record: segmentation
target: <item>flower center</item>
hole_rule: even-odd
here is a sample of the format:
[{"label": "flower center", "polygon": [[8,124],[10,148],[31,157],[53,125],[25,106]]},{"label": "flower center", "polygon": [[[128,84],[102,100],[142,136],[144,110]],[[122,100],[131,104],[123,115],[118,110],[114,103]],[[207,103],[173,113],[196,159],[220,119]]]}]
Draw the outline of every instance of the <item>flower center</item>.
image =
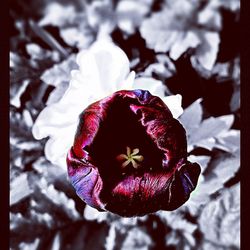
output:
[{"label": "flower center", "polygon": [[137,148],[133,149],[131,153],[131,148],[127,146],[126,149],[126,154],[121,154],[116,157],[117,160],[122,163],[121,166],[121,168],[125,168],[127,166],[131,163],[133,167],[134,168],[136,169],[140,167],[140,164],[137,162],[142,162],[144,158],[142,155],[138,155],[139,151],[139,149]]}]

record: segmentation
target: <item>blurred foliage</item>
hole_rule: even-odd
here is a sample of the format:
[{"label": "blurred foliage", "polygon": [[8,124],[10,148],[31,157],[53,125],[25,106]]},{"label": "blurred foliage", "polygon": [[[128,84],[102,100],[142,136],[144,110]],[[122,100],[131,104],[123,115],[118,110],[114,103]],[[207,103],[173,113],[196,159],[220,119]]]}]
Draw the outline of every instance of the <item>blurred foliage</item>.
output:
[{"label": "blurred foliage", "polygon": [[[240,135],[239,131],[240,111],[240,69],[238,33],[240,4],[238,0],[177,0],[142,0],[138,1],[120,0],[91,1],[69,0],[48,1],[44,0],[34,1],[10,1],[11,34],[10,45],[10,103],[11,107],[10,114],[10,186],[11,208],[10,213],[11,249],[80,249],[181,249],[239,249],[239,163]],[[189,159],[200,163],[202,167],[202,174],[197,187],[188,202],[174,212],[166,212],[162,211],[139,218],[122,218],[110,213],[100,213],[84,204],[76,195],[69,182],[65,173],[47,161],[43,152],[46,139],[38,142],[32,136],[31,129],[38,114],[48,104],[58,101],[67,88],[71,70],[76,67],[74,62],[76,53],[87,47],[100,36],[110,34],[113,41],[123,49],[130,59],[130,67],[137,75],[150,77],[160,80],[166,85],[168,94],[182,94],[183,100],[184,114],[179,118],[187,130]]]}]

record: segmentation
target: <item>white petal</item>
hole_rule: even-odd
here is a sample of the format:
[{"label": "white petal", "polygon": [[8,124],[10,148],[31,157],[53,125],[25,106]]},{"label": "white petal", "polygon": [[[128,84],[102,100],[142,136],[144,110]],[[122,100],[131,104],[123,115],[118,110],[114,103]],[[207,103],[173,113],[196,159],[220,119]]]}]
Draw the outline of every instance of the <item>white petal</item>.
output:
[{"label": "white petal", "polygon": [[66,172],[67,169],[66,164],[66,158],[68,150],[70,149],[73,143],[75,132],[75,128],[69,126],[68,128],[63,130],[64,131],[60,131],[61,133],[55,137],[51,137],[47,142],[45,146],[45,155],[48,160],[54,164],[59,166],[63,168]]},{"label": "white petal", "polygon": [[166,88],[162,83],[161,81],[148,77],[138,77],[140,78],[136,78],[133,85],[133,89],[140,89],[147,90],[153,95],[155,95],[161,98],[162,98],[165,96],[165,92]]},{"label": "white petal", "polygon": [[33,126],[32,131],[34,137],[39,140],[48,136],[54,136],[62,129],[68,126],[76,124],[78,120],[78,117],[81,112],[85,106],[84,107],[80,105],[76,106],[75,107],[73,103],[68,103],[69,108],[67,108],[67,105],[60,105],[60,103],[57,103],[52,105],[45,108],[39,115]]},{"label": "white petal", "polygon": [[181,105],[182,100],[182,96],[179,94],[175,95],[169,96],[163,98],[163,100],[170,110],[174,118],[178,118],[183,112],[183,109]]},{"label": "white petal", "polygon": [[132,90],[133,88],[133,86],[135,78],[135,72],[133,71],[131,72],[130,72],[126,79],[119,84],[117,86],[117,90]]},{"label": "white petal", "polygon": [[[104,91],[112,92],[116,90],[118,85],[126,78],[129,72],[129,61],[125,53],[118,47],[113,43],[109,41],[105,40],[99,40],[93,44],[87,53],[80,54],[77,60],[78,65],[79,63],[80,71],[85,75],[87,71],[89,75],[95,75],[99,77],[99,82],[95,82],[97,89],[100,88]],[[89,86],[90,84],[93,86],[91,82],[87,81]]]},{"label": "white petal", "polygon": [[132,83],[136,74],[133,72],[126,78],[129,72],[129,61],[125,53],[119,48],[111,42],[106,40],[101,40],[94,43],[89,50],[84,50],[79,53],[77,57],[77,62],[79,66],[79,70],[73,70],[71,73],[71,80],[68,88],[65,92],[60,101],[48,106],[41,112],[36,120],[32,129],[33,136],[37,139],[41,139],[49,136],[51,137],[45,147],[45,155],[52,163],[60,165],[65,168],[66,167],[65,160],[67,152],[72,145],[78,121],[79,114],[90,104],[99,99],[100,99],[122,87],[123,89],[132,88]]}]

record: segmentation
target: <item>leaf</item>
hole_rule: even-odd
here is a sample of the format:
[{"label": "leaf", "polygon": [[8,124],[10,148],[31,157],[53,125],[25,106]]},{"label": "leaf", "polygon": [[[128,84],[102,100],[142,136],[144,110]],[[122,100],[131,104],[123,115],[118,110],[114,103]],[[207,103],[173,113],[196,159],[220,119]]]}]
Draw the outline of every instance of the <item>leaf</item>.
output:
[{"label": "leaf", "polygon": [[12,98],[11,96],[10,103],[10,104],[16,107],[16,108],[20,108],[21,106],[21,101],[20,99],[22,95],[26,90],[27,86],[29,85],[30,81],[26,79],[27,80],[24,80],[20,83],[16,85],[19,85],[15,87],[18,87],[14,90],[13,86],[11,89],[11,93],[10,91]]},{"label": "leaf", "polygon": [[118,2],[117,6],[115,11],[117,16],[118,27],[124,32],[130,35],[134,33],[136,28],[139,27],[143,19],[149,12],[153,1],[144,1],[142,0],[136,1],[123,0]]},{"label": "leaf", "polygon": [[163,10],[163,11],[151,15],[151,17],[145,19],[142,23],[140,30],[141,35],[146,41],[147,46],[151,49],[153,49],[157,52],[166,52],[170,50],[172,45],[179,39],[179,35],[181,36],[178,31],[174,30],[169,30],[169,26],[171,26],[171,25],[166,17],[170,16],[168,10]]},{"label": "leaf", "polygon": [[121,250],[135,250],[150,249],[153,245],[152,239],[151,238],[146,232],[139,228],[135,227],[133,229],[128,232],[127,236],[122,245]]},{"label": "leaf", "polygon": [[20,65],[21,59],[21,57],[17,54],[11,51],[9,53],[9,63],[10,69],[11,69],[15,68],[19,63]]},{"label": "leaf", "polygon": [[[30,218],[33,222],[33,224],[35,220],[37,223],[45,225],[47,228],[51,228],[52,227],[54,223],[53,220],[53,216],[46,212],[42,213],[39,213],[39,212],[32,209],[30,211],[31,218]],[[30,205],[33,207],[35,207],[35,205],[33,204]],[[32,204],[32,200],[34,202],[32,199],[31,202]]]},{"label": "leaf", "polygon": [[194,247],[195,245],[194,238],[189,235],[185,234],[181,234],[180,232],[176,231],[171,231],[171,232],[167,234],[165,238],[166,244],[166,248],[167,250],[169,246],[170,249],[183,250],[188,250],[195,249]]},{"label": "leaf", "polygon": [[34,21],[30,19],[29,21],[29,25],[30,27],[37,36],[39,37],[46,43],[54,50],[55,50],[60,54],[62,58],[66,58],[70,55],[68,55],[68,51],[62,47],[60,43],[49,33],[44,29],[41,27]]},{"label": "leaf", "polygon": [[88,48],[90,44],[94,41],[95,33],[93,29],[90,26],[88,22],[87,17],[85,12],[77,11],[73,5],[68,5],[66,6],[55,2],[51,2],[47,7],[44,14],[44,17],[40,20],[39,25],[42,26],[51,25],[55,26],[59,28],[60,35],[64,41],[64,42],[73,47],[77,47],[79,49],[84,49]]},{"label": "leaf", "polygon": [[200,43],[201,45],[201,39],[197,35],[196,33],[198,32],[191,31],[188,31],[184,32],[180,32],[179,39],[176,39],[176,41],[172,46],[170,52],[170,56],[173,60],[177,60],[180,56],[190,48],[194,48],[198,47],[199,48]]},{"label": "leaf", "polygon": [[78,67],[75,61],[76,61],[76,56],[77,55],[73,54],[70,56],[65,60],[58,64],[56,64],[51,68],[44,71],[40,78],[46,83],[53,86],[57,87],[59,85],[63,82],[69,82],[70,80],[70,74],[71,70],[75,69],[79,68]]},{"label": "leaf", "polygon": [[58,62],[60,60],[60,56],[58,52],[59,51],[53,51],[44,49],[37,44],[35,43],[28,43],[26,46],[26,50],[30,57],[31,57],[31,61],[39,61],[40,65],[41,64],[45,62],[43,61],[50,60],[54,62]]},{"label": "leaf", "polygon": [[235,173],[239,170],[240,166],[240,160],[239,153],[240,151],[238,150],[236,155],[229,155],[225,154],[225,156],[218,159],[214,160],[212,166],[214,166],[213,173],[214,173],[220,178],[221,182],[225,183],[227,181],[231,178],[234,177]]},{"label": "leaf", "polygon": [[161,12],[154,13],[148,18],[144,20],[140,28],[141,35],[146,41],[149,48],[153,48],[157,52],[164,52],[171,51],[172,45],[176,46],[176,42],[181,43],[182,40],[185,39],[187,32],[188,31],[192,30],[192,23],[195,23],[195,12],[198,4],[192,4],[186,1],[184,2],[179,0],[177,1],[172,1],[166,4]]},{"label": "leaf", "polygon": [[232,112],[236,112],[240,107],[240,88],[237,87],[236,86],[230,102],[230,108]]},{"label": "leaf", "polygon": [[19,248],[17,249],[24,250],[37,250],[40,242],[40,239],[38,238],[36,238],[33,243],[27,243],[23,242],[19,244]]},{"label": "leaf", "polygon": [[[153,77],[157,76],[157,79],[164,81],[169,78],[176,74],[176,69],[174,64],[170,59],[168,56],[159,54],[161,55],[156,55],[157,61],[156,63],[153,63],[148,66],[145,70],[144,72],[140,73],[140,75],[144,76]],[[167,92],[170,93],[169,89]]]},{"label": "leaf", "polygon": [[206,26],[212,30],[220,30],[222,25],[221,22],[221,15],[219,10],[219,6],[215,2],[219,0],[214,0],[207,2],[203,8],[199,11],[198,16],[198,23],[203,26],[205,25]]},{"label": "leaf", "polygon": [[219,246],[218,244],[213,243],[209,241],[207,241],[205,240],[202,245],[201,248],[201,250],[228,250],[228,247]]},{"label": "leaf", "polygon": [[84,211],[84,217],[86,220],[93,221],[95,220],[99,223],[105,221],[107,218],[107,214],[109,213],[105,212],[100,212],[97,210],[87,205],[86,204]]},{"label": "leaf", "polygon": [[[20,85],[25,80],[34,80],[39,76],[41,72],[38,65],[32,60],[28,60],[26,57],[18,55],[13,52],[10,52],[10,83],[11,81],[10,89],[10,93],[11,97],[13,97],[16,91],[16,87]],[[14,94],[11,94],[13,90]]]},{"label": "leaf", "polygon": [[[44,177],[49,184],[53,183],[58,179],[64,182],[67,181],[67,176],[65,175],[65,171],[64,171],[60,168],[59,167],[52,164],[43,156],[41,156],[33,162],[32,167],[39,175]],[[70,184],[66,183],[65,182],[65,186]]]},{"label": "leaf", "polygon": [[[10,162],[11,166],[19,167],[19,171],[20,170],[26,167],[30,163],[35,160],[41,155],[41,151],[43,148],[43,143],[41,142],[34,141],[33,137],[31,133],[31,127],[33,123],[33,119],[30,113],[27,109],[24,109],[22,113],[14,113],[12,110],[10,113],[10,145],[11,149],[10,158]],[[13,177],[11,174],[10,178],[12,182]]]},{"label": "leaf", "polygon": [[51,250],[60,250],[61,248],[61,236],[59,232],[57,233],[55,234],[57,235],[55,235],[52,243]]},{"label": "leaf", "polygon": [[211,159],[211,156],[200,155],[202,156],[189,155],[188,157],[188,161],[193,162],[197,162],[201,167],[201,173],[202,173],[206,170],[207,166]]},{"label": "leaf", "polygon": [[239,57],[234,58],[236,59],[223,63],[216,63],[212,71],[213,76],[216,80],[218,83],[228,81],[232,81],[233,85],[233,94],[231,95],[231,99],[229,104],[230,106],[230,111],[235,112],[239,109],[240,105],[240,72]]},{"label": "leaf", "polygon": [[42,213],[38,213],[32,209],[32,210],[27,211],[27,215],[23,215],[20,213],[10,213],[10,225],[11,241],[11,245],[15,245],[19,243],[20,242],[25,242],[25,241],[29,242],[33,241],[36,237],[40,237],[41,233],[42,233],[46,230],[51,229],[52,225],[54,226],[57,223],[53,220],[55,219],[47,213],[43,214]]},{"label": "leaf", "polygon": [[19,142],[15,140],[13,139],[15,138],[11,138],[10,141],[11,144],[15,147],[21,150],[29,150],[40,149],[41,147],[40,143],[35,141],[23,142]]},{"label": "leaf", "polygon": [[74,200],[69,198],[64,192],[61,192],[55,189],[55,188],[52,184],[48,184],[46,180],[42,176],[41,181],[36,185],[40,188],[41,192],[47,199],[58,207],[72,220],[78,220],[80,217],[79,213],[76,211],[75,204]]},{"label": "leaf", "polygon": [[[72,249],[77,250],[86,249],[86,245],[88,241],[92,241],[94,238],[94,243],[95,241],[95,234],[93,237],[93,232],[91,229],[91,225],[84,221],[81,223],[73,224],[69,225],[63,229],[62,234],[61,232],[62,243],[60,243],[64,246],[67,245],[68,247],[68,249]],[[74,232],[74,234],[71,233]]]},{"label": "leaf", "polygon": [[232,125],[234,120],[234,116],[232,115],[226,115],[228,116],[223,116],[215,118],[213,117],[206,119],[200,124],[199,128],[196,132],[191,135],[190,140],[189,142],[192,144],[196,144],[196,145],[201,141],[208,138],[214,137],[223,132],[229,129]]},{"label": "leaf", "polygon": [[166,4],[162,11],[153,14],[148,18],[144,20],[140,28],[141,35],[146,41],[148,47],[153,49],[157,52],[170,52],[170,56],[173,60],[177,60],[180,56],[190,48],[194,48],[193,57],[197,58],[203,67],[208,70],[212,70],[214,64],[216,60],[220,41],[218,32],[221,26],[221,17],[218,9],[209,4],[204,5],[203,10],[201,15],[198,1],[193,3],[185,1],[177,0]]},{"label": "leaf", "polygon": [[169,212],[170,211],[163,211],[157,212],[157,213],[164,224],[167,224],[173,230],[167,235],[166,240],[167,246],[170,245],[176,245],[178,249],[181,245],[180,241],[183,241],[183,244],[185,244],[185,249],[190,246],[195,246],[196,241],[193,234],[196,229],[197,229],[197,225],[189,222],[182,216],[184,215],[180,213],[181,209],[177,209],[177,210]]},{"label": "leaf", "polygon": [[221,77],[219,78],[224,78],[229,76],[230,74],[229,69],[230,71],[230,64],[229,62],[223,63],[217,62],[214,66],[211,73],[214,75]]},{"label": "leaf", "polygon": [[115,247],[115,242],[116,236],[115,225],[113,224],[111,224],[108,234],[107,238],[106,236],[105,245],[105,249],[108,250],[113,250]]},{"label": "leaf", "polygon": [[202,120],[202,115],[203,115],[201,103],[202,99],[197,99],[197,100],[190,105],[190,106],[185,109],[183,114],[182,115],[179,120],[184,126],[187,132],[188,136],[189,136],[195,132],[198,128]]},{"label": "leaf", "polygon": [[80,18],[78,19],[82,21],[76,25],[78,25],[78,27],[71,27],[60,29],[60,36],[62,37],[66,44],[70,45],[72,47],[76,47],[79,49],[85,49],[89,47],[94,40],[94,33]]},{"label": "leaf", "polygon": [[154,64],[150,64],[145,70],[142,74],[143,76],[147,76],[152,77],[154,75],[156,75],[165,79],[169,78],[173,76],[173,73],[168,70],[163,64],[159,63],[152,63]]},{"label": "leaf", "polygon": [[29,128],[31,128],[33,125],[33,119],[30,112],[28,110],[24,109],[22,114],[23,120],[24,121],[26,126]]},{"label": "leaf", "polygon": [[113,29],[116,24],[116,16],[114,11],[113,10],[113,6],[112,2],[108,1],[94,1],[87,5],[86,4],[86,9],[87,19],[90,26],[96,31],[103,25],[108,26],[109,33],[110,31],[111,33]]},{"label": "leaf", "polygon": [[176,68],[174,62],[165,54],[159,54],[155,56],[157,57],[156,58],[158,62],[162,64],[169,70],[173,73],[176,73]]},{"label": "leaf", "polygon": [[184,126],[186,130],[188,138],[188,150],[189,152],[195,147],[201,147],[206,148],[211,151],[216,145],[217,138],[228,132],[232,125],[234,120],[234,115],[228,115],[217,117],[212,117],[202,120],[202,112],[201,99],[198,99],[193,103],[186,109],[185,109],[183,114],[180,118],[180,121]]},{"label": "leaf", "polygon": [[50,2],[46,7],[44,11],[44,15],[42,19],[39,21],[39,25],[41,26],[52,25],[57,26],[59,27],[64,26],[68,23],[72,23],[74,18],[76,14],[76,11],[73,5],[63,5],[59,3],[55,2]]},{"label": "leaf", "polygon": [[216,32],[206,32],[205,33],[201,33],[200,32],[201,42],[197,48],[194,56],[200,63],[204,68],[211,71],[216,61],[219,48],[220,38],[219,39],[219,34]]},{"label": "leaf", "polygon": [[227,247],[234,246],[240,248],[240,185],[238,184],[227,190],[224,191],[221,197],[207,204],[202,213],[199,219],[199,224],[200,228],[203,233],[204,237],[208,240],[215,243],[215,244]]},{"label": "leaf", "polygon": [[234,60],[233,65],[232,78],[234,79],[236,84],[239,85],[240,85],[240,74],[241,70],[240,65],[240,57],[236,57]]},{"label": "leaf", "polygon": [[207,203],[209,203],[212,198],[212,194],[218,193],[224,190],[225,184],[232,178],[233,178],[236,173],[239,169],[240,165],[239,150],[233,154],[227,153],[221,153],[215,157],[210,160],[208,167],[203,168],[202,161],[206,163],[208,159],[201,157],[199,162],[199,158],[196,159],[196,156],[190,156],[189,159],[193,161],[197,161],[197,162],[201,163],[202,175],[199,177],[196,189],[191,193],[189,200],[185,203],[181,209],[186,207],[192,215],[197,215]]},{"label": "leaf", "polygon": [[166,211],[161,211],[157,212],[157,214],[164,223],[165,223],[174,230],[180,230],[187,233],[191,234],[197,229],[197,225],[194,224],[189,222],[183,218],[183,215],[181,214],[176,210],[177,211],[170,211],[172,212]]},{"label": "leaf", "polygon": [[228,9],[235,12],[240,10],[240,3],[242,3],[238,0],[224,1],[226,0],[217,0],[217,4],[221,7]]},{"label": "leaf", "polygon": [[10,185],[10,206],[14,205],[28,196],[32,193],[32,191],[29,186],[26,173],[23,173],[14,179]]},{"label": "leaf", "polygon": [[230,130],[220,134],[217,138],[216,144],[215,147],[216,147],[223,150],[231,153],[235,153],[240,147],[240,131],[238,130],[232,130],[234,129]]}]

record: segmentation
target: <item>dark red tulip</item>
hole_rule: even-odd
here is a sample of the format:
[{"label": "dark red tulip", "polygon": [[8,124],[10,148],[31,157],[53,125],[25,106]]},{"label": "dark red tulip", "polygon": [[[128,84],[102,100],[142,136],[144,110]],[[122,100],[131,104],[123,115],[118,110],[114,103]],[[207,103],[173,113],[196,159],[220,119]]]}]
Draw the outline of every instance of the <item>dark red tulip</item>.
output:
[{"label": "dark red tulip", "polygon": [[134,90],[132,91],[119,91],[105,98],[90,105],[81,113],[74,143],[67,156],[68,173],[72,183],[81,199],[89,205],[101,211],[110,211],[122,216],[140,216],[160,210],[173,210],[185,203],[196,186],[200,171],[200,166],[196,163],[187,162],[187,143],[185,130],[178,120],[174,119],[166,104],[158,96],[153,96],[146,90]]}]

